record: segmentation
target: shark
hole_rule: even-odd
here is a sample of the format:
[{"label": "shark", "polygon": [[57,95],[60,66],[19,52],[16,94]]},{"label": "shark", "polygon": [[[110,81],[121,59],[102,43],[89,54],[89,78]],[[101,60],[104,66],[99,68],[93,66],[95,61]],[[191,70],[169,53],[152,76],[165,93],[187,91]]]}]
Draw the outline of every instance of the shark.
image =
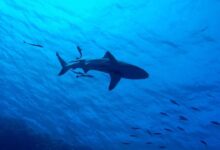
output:
[{"label": "shark", "polygon": [[98,71],[106,73],[110,75],[110,83],[108,89],[109,91],[113,90],[122,78],[134,80],[135,79],[145,79],[149,77],[149,73],[147,72],[143,69],[137,66],[121,61],[117,60],[108,50],[103,57],[98,59],[78,59],[73,61],[67,62],[62,58],[58,52],[56,52],[56,55],[62,68],[61,69],[58,75],[60,76],[66,73],[67,71],[72,70],[78,69],[78,68],[83,70],[85,74],[89,71],[92,70]]}]

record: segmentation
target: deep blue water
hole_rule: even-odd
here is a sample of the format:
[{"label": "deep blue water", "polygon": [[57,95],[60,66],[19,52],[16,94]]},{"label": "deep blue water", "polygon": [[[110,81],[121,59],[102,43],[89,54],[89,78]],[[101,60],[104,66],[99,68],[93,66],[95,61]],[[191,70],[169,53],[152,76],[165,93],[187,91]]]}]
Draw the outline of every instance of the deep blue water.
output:
[{"label": "deep blue water", "polygon": [[[0,150],[119,150],[157,150],[161,149],[174,150],[220,150],[220,144],[220,54],[220,0],[214,0],[114,0],[15,0],[0,0],[0,7],[0,132]],[[75,46],[80,46],[83,51],[83,58],[102,58],[106,51],[110,51],[116,59],[136,65],[147,71],[150,75],[149,79],[139,80],[122,79],[114,90],[108,91],[110,79],[108,74],[95,71],[88,72],[95,78],[76,78],[74,73],[70,71],[62,76],[57,75],[61,68],[55,53],[58,52],[66,60],[74,60],[79,55]],[[39,47],[27,44],[22,41],[43,46]]]}]

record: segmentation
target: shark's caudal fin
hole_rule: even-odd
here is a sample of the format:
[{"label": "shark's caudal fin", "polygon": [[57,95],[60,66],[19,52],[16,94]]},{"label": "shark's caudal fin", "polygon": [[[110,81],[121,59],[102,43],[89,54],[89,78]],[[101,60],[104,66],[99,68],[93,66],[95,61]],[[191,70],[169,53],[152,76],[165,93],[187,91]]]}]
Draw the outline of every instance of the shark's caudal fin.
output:
[{"label": "shark's caudal fin", "polygon": [[58,76],[62,75],[68,71],[69,69],[66,62],[60,57],[59,53],[56,53],[56,55],[62,67],[62,68],[58,75],[60,75]]}]

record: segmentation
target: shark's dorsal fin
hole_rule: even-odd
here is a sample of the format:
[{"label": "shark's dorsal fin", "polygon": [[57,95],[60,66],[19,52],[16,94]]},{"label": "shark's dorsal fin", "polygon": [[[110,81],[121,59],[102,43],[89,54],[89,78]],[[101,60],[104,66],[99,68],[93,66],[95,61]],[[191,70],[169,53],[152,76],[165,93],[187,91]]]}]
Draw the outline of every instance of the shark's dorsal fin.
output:
[{"label": "shark's dorsal fin", "polygon": [[117,61],[115,57],[108,51],[107,51],[104,56],[103,58],[106,58],[111,59],[109,60],[116,63]]},{"label": "shark's dorsal fin", "polygon": [[111,90],[115,88],[119,81],[120,81],[121,77],[119,74],[114,73],[110,73],[111,80],[109,86],[109,90]]}]

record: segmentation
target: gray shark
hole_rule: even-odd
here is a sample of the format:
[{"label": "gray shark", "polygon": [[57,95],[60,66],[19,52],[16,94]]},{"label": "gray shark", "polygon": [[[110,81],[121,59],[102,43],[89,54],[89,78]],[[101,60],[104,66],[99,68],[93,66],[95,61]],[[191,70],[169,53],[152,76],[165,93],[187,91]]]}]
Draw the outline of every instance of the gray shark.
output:
[{"label": "gray shark", "polygon": [[134,65],[129,64],[125,62],[119,61],[109,52],[107,51],[103,57],[99,59],[80,59],[73,61],[71,61],[68,63],[63,60],[59,54],[60,53],[56,53],[58,59],[62,67],[62,68],[59,74],[58,75],[60,76],[64,74],[69,70],[80,68],[86,73],[90,70],[94,70],[103,72],[109,74],[111,79],[109,86],[109,90],[110,90],[114,89],[119,82],[121,78],[132,79],[145,79],[149,77],[149,74],[144,70]]}]

